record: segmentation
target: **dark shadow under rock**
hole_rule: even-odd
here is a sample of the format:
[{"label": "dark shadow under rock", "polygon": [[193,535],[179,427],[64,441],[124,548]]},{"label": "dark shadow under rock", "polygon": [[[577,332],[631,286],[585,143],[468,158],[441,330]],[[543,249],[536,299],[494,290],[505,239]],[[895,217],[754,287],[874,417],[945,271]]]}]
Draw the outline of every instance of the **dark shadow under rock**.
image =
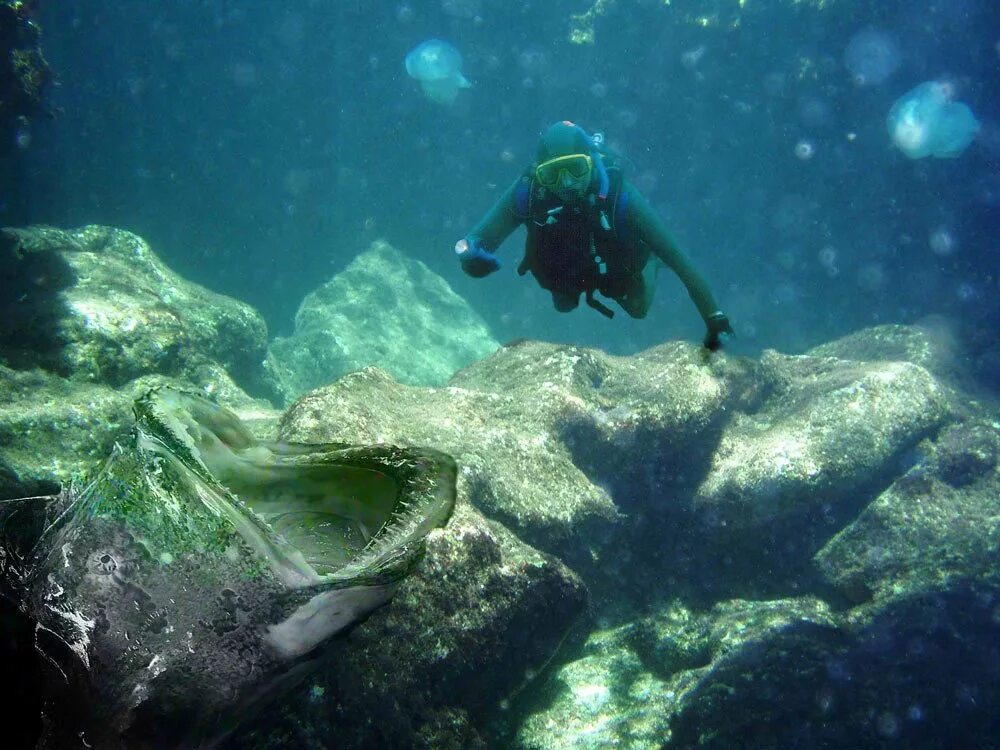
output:
[{"label": "dark shadow under rock", "polygon": [[60,326],[61,322],[70,312],[62,292],[76,282],[77,274],[61,255],[52,249],[24,243],[15,234],[0,230],[0,266],[4,271],[0,278],[0,359],[16,369],[39,367],[67,376],[70,372],[61,351],[69,343]]},{"label": "dark shadow under rock", "polygon": [[719,660],[684,699],[684,706],[672,723],[672,736],[667,748],[784,750],[788,748],[825,748],[832,750],[901,747],[932,750],[955,747],[954,737],[977,737],[977,748],[1000,747],[1000,716],[995,709],[1000,699],[1000,625],[996,617],[998,581],[986,582],[956,582],[948,592],[924,592],[892,603],[864,624],[847,630],[811,624],[797,624]]}]

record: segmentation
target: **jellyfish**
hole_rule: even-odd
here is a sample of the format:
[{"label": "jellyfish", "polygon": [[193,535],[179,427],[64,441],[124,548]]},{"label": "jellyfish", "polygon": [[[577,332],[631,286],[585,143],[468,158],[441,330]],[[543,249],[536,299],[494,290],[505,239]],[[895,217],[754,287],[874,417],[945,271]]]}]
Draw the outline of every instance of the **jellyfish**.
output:
[{"label": "jellyfish", "polygon": [[452,104],[456,99],[459,89],[472,87],[470,83],[462,74],[462,57],[458,50],[449,43],[436,39],[430,39],[423,42],[407,54],[404,62],[408,74],[420,82],[424,94],[431,100],[441,104]]},{"label": "jellyfish", "polygon": [[894,143],[908,158],[917,159],[933,156],[939,158],[956,158],[966,149],[980,129],[980,124],[966,104],[952,100],[954,89],[949,83],[938,81],[928,81],[917,86],[908,92],[894,103],[887,118],[887,127]]},{"label": "jellyfish", "polygon": [[871,86],[883,83],[899,68],[901,56],[898,43],[893,37],[885,33],[868,27],[858,32],[850,39],[844,54],[844,63],[852,75],[856,84],[860,86]]}]

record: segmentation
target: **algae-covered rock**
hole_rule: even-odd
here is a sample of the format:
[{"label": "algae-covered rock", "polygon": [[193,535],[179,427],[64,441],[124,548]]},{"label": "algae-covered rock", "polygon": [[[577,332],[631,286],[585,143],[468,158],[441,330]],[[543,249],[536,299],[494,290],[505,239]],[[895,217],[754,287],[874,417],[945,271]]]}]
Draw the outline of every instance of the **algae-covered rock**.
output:
[{"label": "algae-covered rock", "polygon": [[276,707],[271,725],[233,738],[232,748],[302,747],[323,748],[334,742],[340,747],[472,748],[492,746],[484,729],[501,714],[510,700],[540,681],[587,605],[586,591],[577,577],[556,559],[533,550],[500,525],[487,520],[460,500],[449,526],[429,536],[424,564],[404,583],[392,601],[333,647],[323,668],[293,696]]},{"label": "algae-covered rock", "polygon": [[306,668],[302,659],[335,634],[386,602],[419,561],[427,534],[447,521],[455,500],[455,463],[435,451],[387,446],[307,445],[257,442],[234,415],[196,394],[160,388],[136,402],[136,427],[129,442],[116,447],[107,465],[83,491],[70,490],[55,498],[27,498],[0,505],[0,576],[5,594],[37,623],[35,645],[43,663],[45,704],[41,747],[65,747],[78,741],[93,746],[199,746],[231,730],[253,702],[281,688],[285,678]]},{"label": "algae-covered rock", "polygon": [[527,750],[544,750],[550,748],[575,748],[596,750],[609,747],[656,748],[669,736],[669,718],[677,694],[661,679],[648,670],[631,644],[634,627],[627,625],[615,629],[594,631],[587,639],[581,656],[559,667],[545,686],[545,708],[529,714],[517,732],[515,746]]},{"label": "algae-covered rock", "polygon": [[[580,572],[589,568],[617,534],[622,512],[614,497],[619,490],[626,506],[685,475],[689,481],[709,458],[719,407],[730,396],[727,387],[699,359],[696,346],[673,344],[630,358],[613,357],[595,350],[526,341],[508,347],[458,373],[445,388],[416,388],[400,385],[379,370],[367,369],[304,396],[285,415],[282,430],[290,440],[313,434],[313,439],[342,440],[352,434],[367,440],[433,445],[456,456],[462,466],[459,491],[488,516],[504,522],[533,546],[561,555]],[[633,479],[640,488],[631,493]]]},{"label": "algae-covered rock", "polygon": [[[852,336],[865,344],[854,354],[846,342],[830,342],[831,356],[766,354],[758,361],[706,353],[697,346],[673,342],[630,357],[613,357],[596,350],[528,341],[510,345],[460,371],[443,388],[402,385],[380,369],[366,368],[303,396],[281,420],[280,442],[426,445],[458,457],[458,509],[450,527],[428,536],[426,563],[408,578],[392,601],[326,651],[330,658],[284,700],[230,740],[233,748],[363,746],[454,747],[512,746],[761,747],[865,747],[905,740],[912,747],[943,747],[949,731],[966,724],[991,737],[997,668],[996,577],[998,420],[988,401],[974,401],[953,378],[944,383],[921,364],[875,356],[877,336],[920,343],[920,334],[893,329]],[[579,651],[586,598],[585,580],[598,629]],[[919,347],[897,351],[918,360]]]},{"label": "algae-covered rock", "polygon": [[1000,422],[951,425],[933,442],[924,443],[914,466],[898,478],[816,555],[816,563],[827,581],[855,603],[865,603],[874,598],[876,606],[888,599],[918,592],[948,590],[953,581],[982,580],[996,573],[1000,549],[1000,477],[997,472],[997,446],[1000,441]]},{"label": "algae-covered rock", "polygon": [[754,748],[780,750],[791,747],[858,748],[906,747],[925,750],[955,746],[956,737],[977,737],[977,747],[995,748],[1000,722],[993,708],[1000,699],[1000,656],[994,582],[979,587],[959,582],[948,592],[925,591],[905,597],[857,622],[841,617],[833,625],[806,619],[768,631],[711,663],[686,690],[671,722],[671,736],[664,748]]},{"label": "algae-covered rock", "polygon": [[31,4],[20,0],[1,0],[0,5],[0,160],[5,157],[16,148],[16,133],[25,129],[30,120],[49,113],[43,98],[52,79],[52,72],[42,53],[40,45],[41,31],[33,16]]},{"label": "algae-covered rock", "polygon": [[400,382],[418,385],[441,385],[457,370],[499,347],[481,318],[438,276],[417,260],[411,259],[385,242],[375,242],[331,280],[306,296],[296,316],[294,335],[273,341],[272,350],[289,398],[329,383],[347,373],[374,365],[392,374]]},{"label": "algae-covered rock", "polygon": [[[27,477],[44,478],[64,482],[95,471],[110,453],[114,444],[132,425],[132,402],[154,386],[176,384],[178,380],[155,375],[141,377],[122,387],[114,388],[104,384],[65,378],[40,369],[20,371],[0,365],[0,451],[15,470]],[[270,437],[277,423],[279,413],[250,398],[236,386],[221,367],[207,362],[188,374],[194,381],[179,381],[185,386],[198,388],[234,409],[258,439]]]},{"label": "algae-covered rock", "polygon": [[835,618],[821,601],[804,598],[788,600],[764,601],[733,600],[718,605],[708,612],[696,613],[676,602],[649,616],[612,629],[593,631],[584,645],[582,655],[558,668],[545,689],[545,708],[531,713],[521,725],[516,746],[524,748],[599,748],[625,745],[634,748],[662,748],[671,736],[671,721],[687,704],[687,696],[702,689],[702,682],[711,682],[713,667],[731,654],[750,649],[781,630],[804,622],[831,626]]},{"label": "algae-covered rock", "polygon": [[[725,429],[711,466],[694,497],[694,509],[704,526],[744,547],[755,547],[771,556],[788,554],[805,561],[839,527],[904,468],[905,456],[919,441],[941,427],[949,414],[944,389],[921,367],[905,362],[858,362],[830,358],[782,356],[772,352],[764,355],[762,365],[774,370],[781,385],[756,413],[736,415]],[[786,543],[788,550],[776,549]]]},{"label": "algae-covered rock", "polygon": [[8,365],[21,369],[40,367],[64,376],[117,387],[143,375],[160,374],[194,384],[200,380],[199,371],[208,366],[220,367],[252,394],[265,398],[277,396],[276,384],[264,363],[267,356],[267,331],[262,317],[249,306],[182,279],[163,264],[145,241],[130,232],[106,227],[91,226],[69,231],[43,227],[3,230],[0,234],[0,262],[8,271],[0,285],[4,291],[0,322],[0,354]]}]

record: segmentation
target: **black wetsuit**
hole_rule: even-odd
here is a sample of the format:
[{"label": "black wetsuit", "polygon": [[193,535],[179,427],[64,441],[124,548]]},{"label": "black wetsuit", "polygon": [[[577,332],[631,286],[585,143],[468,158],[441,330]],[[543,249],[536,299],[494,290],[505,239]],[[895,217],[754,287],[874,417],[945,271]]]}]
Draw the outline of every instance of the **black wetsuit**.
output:
[{"label": "black wetsuit", "polygon": [[578,205],[565,205],[553,194],[538,185],[529,169],[512,184],[468,235],[478,239],[483,249],[493,253],[519,225],[526,224],[528,232],[524,258],[519,267],[519,273],[531,272],[542,287],[551,291],[557,310],[566,311],[576,308],[581,293],[586,294],[589,302],[607,315],[610,311],[591,297],[596,292],[615,300],[632,317],[643,318],[650,306],[653,291],[642,275],[652,253],[680,277],[706,325],[710,316],[719,310],[707,283],[677,246],[644,197],[617,169],[608,168],[609,188],[606,200],[592,196]]}]

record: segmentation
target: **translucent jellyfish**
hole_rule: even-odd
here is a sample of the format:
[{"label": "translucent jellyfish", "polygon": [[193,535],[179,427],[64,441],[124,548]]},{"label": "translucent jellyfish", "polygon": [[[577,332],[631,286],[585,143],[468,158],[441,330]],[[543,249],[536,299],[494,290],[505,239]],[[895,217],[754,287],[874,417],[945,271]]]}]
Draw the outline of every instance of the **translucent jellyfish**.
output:
[{"label": "translucent jellyfish", "polygon": [[433,101],[443,104],[450,104],[454,102],[460,89],[472,87],[470,83],[462,74],[462,57],[458,50],[449,43],[435,39],[430,39],[423,42],[407,54],[404,62],[408,74],[420,82],[424,94]]},{"label": "translucent jellyfish", "polygon": [[887,126],[893,141],[908,158],[918,159],[930,156],[941,158],[956,158],[965,150],[980,130],[980,125],[966,104],[952,101],[954,90],[950,84],[938,81],[930,81],[918,85],[894,103],[887,118]]},{"label": "translucent jellyfish", "polygon": [[952,255],[956,251],[957,245],[957,241],[947,227],[940,227],[929,234],[928,241],[929,245],[933,253],[940,257],[947,257]]},{"label": "translucent jellyfish", "polygon": [[850,40],[846,48],[844,58],[845,65],[851,73],[856,84],[860,86],[871,86],[883,83],[899,68],[901,57],[899,45],[893,36],[868,27],[856,33]]}]

